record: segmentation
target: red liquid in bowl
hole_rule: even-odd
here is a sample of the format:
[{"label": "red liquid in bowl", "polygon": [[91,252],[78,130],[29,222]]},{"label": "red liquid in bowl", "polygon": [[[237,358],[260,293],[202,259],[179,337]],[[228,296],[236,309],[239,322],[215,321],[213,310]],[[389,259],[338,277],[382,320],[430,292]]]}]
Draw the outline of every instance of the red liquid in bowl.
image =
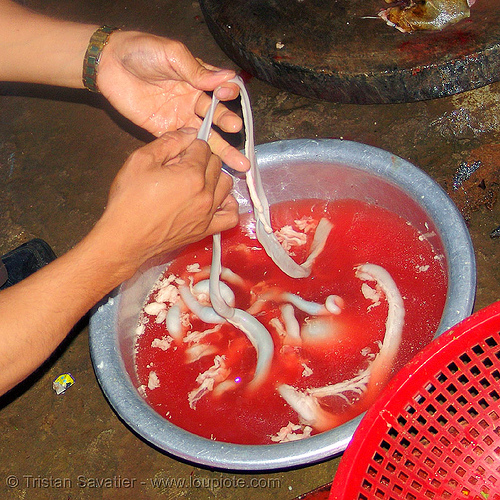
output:
[{"label": "red liquid in bowl", "polygon": [[[384,299],[376,306],[360,292],[363,282],[354,275],[356,266],[369,262],[388,270],[404,300],[405,320],[400,347],[394,367],[388,367],[392,374],[399,369],[430,341],[439,323],[445,304],[447,281],[443,256],[436,253],[426,237],[393,212],[355,200],[329,202],[321,200],[302,200],[274,205],[271,210],[274,230],[289,225],[298,230],[295,221],[311,218],[315,224],[324,216],[334,224],[324,249],[315,262],[308,278],[294,279],[287,276],[272,262],[255,238],[253,217],[249,214],[241,217],[240,226],[222,234],[222,264],[245,280],[244,287],[228,283],[236,295],[236,307],[246,310],[255,298],[253,293],[268,289],[288,291],[310,301],[323,302],[329,294],[341,296],[346,306],[333,320],[335,332],[326,340],[295,346],[283,345],[283,338],[268,321],[280,315],[278,302],[269,301],[256,318],[267,327],[273,338],[274,355],[270,372],[264,383],[254,391],[248,389],[256,364],[256,351],[242,331],[226,323],[199,341],[212,346],[211,353],[194,362],[186,362],[189,342],[169,340],[165,322],[157,325],[155,316],[142,313],[143,326],[136,345],[136,368],[145,398],[156,411],[173,423],[195,434],[220,441],[244,444],[269,444],[280,429],[290,423],[299,424],[298,415],[279,394],[276,388],[281,384],[288,384],[300,390],[334,384],[351,378],[368,365],[369,356],[377,354],[384,336],[388,307]],[[188,248],[168,266],[163,277],[174,275],[186,279],[197,274],[186,270],[196,262],[202,268],[211,265],[211,237]],[[213,366],[215,356],[223,356],[229,389],[225,391],[209,390],[192,407],[187,395],[199,386],[195,379]],[[344,397],[331,397],[324,400],[325,408],[349,420],[366,409],[359,405],[364,396],[347,391]],[[307,258],[314,231],[307,233],[307,244],[292,248],[296,262],[302,262]],[[189,332],[215,328],[191,316]],[[309,315],[295,309],[296,319],[302,324]],[[154,288],[146,303],[154,302],[158,291]]]}]

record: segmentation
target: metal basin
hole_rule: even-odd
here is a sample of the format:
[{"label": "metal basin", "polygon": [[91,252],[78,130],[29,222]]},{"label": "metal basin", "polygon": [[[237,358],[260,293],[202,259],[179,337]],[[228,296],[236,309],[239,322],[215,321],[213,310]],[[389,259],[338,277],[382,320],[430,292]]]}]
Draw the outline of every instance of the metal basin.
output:
[{"label": "metal basin", "polygon": [[[336,140],[289,140],[257,146],[257,157],[270,202],[304,198],[340,199],[353,198],[377,204],[399,214],[424,233],[436,232],[429,239],[437,251],[445,254],[448,277],[448,286],[446,304],[436,336],[471,314],[474,302],[476,279],[473,247],[467,229],[459,212],[446,194],[430,177],[408,162],[385,151],[358,143]],[[96,307],[90,322],[90,349],[96,375],[106,396],[120,418],[135,432],[157,448],[175,456],[200,465],[224,469],[255,471],[279,469],[315,463],[335,455],[345,450],[360,420],[360,416],[339,427],[304,440],[274,445],[239,445],[213,441],[192,434],[170,423],[154,411],[135,390],[140,385],[135,374],[133,352],[138,317],[153,284],[164,269],[169,257],[164,256],[149,263]],[[242,210],[248,210],[249,198],[243,181],[237,181],[235,191]]]}]

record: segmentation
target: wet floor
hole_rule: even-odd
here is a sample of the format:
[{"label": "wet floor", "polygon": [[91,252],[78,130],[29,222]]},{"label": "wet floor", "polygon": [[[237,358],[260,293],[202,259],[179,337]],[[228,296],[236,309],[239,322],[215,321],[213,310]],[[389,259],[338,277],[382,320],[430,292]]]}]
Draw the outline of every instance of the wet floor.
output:
[{"label": "wet floor", "polygon": [[[0,422],[0,497],[18,499],[146,499],[153,498],[289,500],[332,480],[339,458],[300,469],[261,474],[212,471],[187,464],[161,453],[134,435],[113,413],[95,379],[88,352],[87,324],[83,319],[54,358],[18,389],[1,401]],[[101,214],[111,181],[130,152],[143,143],[139,134],[87,93],[3,84],[0,90],[0,255],[33,237],[44,238],[59,255],[68,250],[89,231]],[[253,79],[248,84],[255,117],[257,143],[296,138],[341,137],[383,148],[416,164],[447,189],[459,164],[480,146],[500,143],[500,84],[495,84],[470,92],[433,101],[388,105],[343,105],[296,96]],[[154,0],[148,3],[125,0],[106,2],[102,0],[60,2],[35,0],[26,3],[39,10],[75,20],[122,25],[182,39],[194,54],[217,66],[235,67],[218,48],[206,28],[197,2]],[[469,225],[476,254],[478,275],[476,310],[500,299],[500,240],[488,236],[500,223],[500,203],[491,210],[481,204],[471,214]],[[52,379],[69,371],[77,382],[63,395],[57,396],[52,389]],[[31,305],[28,299],[20,314],[29,314]]]}]

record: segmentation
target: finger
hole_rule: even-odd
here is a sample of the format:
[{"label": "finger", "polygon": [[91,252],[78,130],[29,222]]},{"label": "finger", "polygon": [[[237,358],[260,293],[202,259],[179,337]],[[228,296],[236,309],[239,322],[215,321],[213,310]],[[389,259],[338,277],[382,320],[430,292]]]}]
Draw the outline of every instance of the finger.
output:
[{"label": "finger", "polygon": [[[223,101],[228,100],[232,100],[236,98],[239,94],[240,90],[239,86],[235,83],[228,81],[224,81],[220,86],[214,89],[214,93],[218,99]],[[219,68],[209,64],[198,58],[196,59],[205,69],[210,70],[219,74],[222,70]],[[236,75],[235,71],[231,79]]]},{"label": "finger", "polygon": [[[238,85],[235,83],[227,81],[224,81],[220,86],[214,89],[214,93],[219,100],[230,100],[235,99],[238,95],[240,90]],[[206,69],[210,70],[214,72],[220,72],[221,68],[216,67],[205,62],[198,58],[197,57],[197,61]],[[230,77],[232,78],[237,75],[234,71],[234,76]]]},{"label": "finger", "polygon": [[243,123],[242,119],[238,115],[231,111],[223,105],[219,104],[216,108],[214,114],[213,122],[216,126],[220,127],[223,131],[233,133],[239,132],[242,129]]},{"label": "finger", "polygon": [[215,71],[217,71],[221,69],[222,68],[218,67],[206,62],[200,58],[198,57],[196,57],[196,61],[201,65],[207,69]]},{"label": "finger", "polygon": [[183,166],[188,165],[192,168],[197,168],[204,169],[204,190],[211,194],[212,199],[211,203],[210,214],[213,216],[222,204],[229,194],[233,186],[233,182],[232,178],[221,170],[222,162],[220,158],[212,153],[209,147],[205,141],[197,140],[187,149],[183,157]]},{"label": "finger", "polygon": [[174,45],[177,57],[170,57],[170,63],[180,79],[184,80],[197,89],[205,91],[212,91],[237,75],[234,70],[221,69],[208,65],[199,59],[194,58],[187,48],[181,42]]},{"label": "finger", "polygon": [[[206,171],[211,162],[216,162],[220,161],[218,157],[214,156],[208,144],[204,141],[196,139],[186,149],[182,154],[182,169],[193,168],[202,172],[205,178],[205,185],[206,183]],[[217,167],[213,168],[214,172],[217,172]],[[220,172],[220,167],[218,169]]]},{"label": "finger", "polygon": [[240,89],[239,86],[232,82],[228,82],[221,85],[214,90],[214,94],[219,100],[224,101],[236,99],[239,94]]},{"label": "finger", "polygon": [[[221,169],[222,165],[222,161],[217,155],[211,154],[209,159],[207,165],[205,172],[205,184],[206,188],[210,193],[215,194],[221,175],[222,171]],[[221,200],[214,202],[215,206],[216,209],[219,204]]]},{"label": "finger", "polygon": [[214,214],[218,211],[223,207],[224,202],[228,196],[231,192],[233,187],[233,179],[229,175],[222,171],[220,175],[213,195],[214,203]]},{"label": "finger", "polygon": [[232,70],[219,68],[211,65],[197,58],[197,61],[200,65],[200,69],[197,73],[197,77],[199,78],[197,88],[208,91],[218,90],[219,87],[223,87],[228,90],[222,91],[221,100],[235,99],[239,92],[239,88],[236,84],[227,82],[236,76],[236,72]]},{"label": "finger", "polygon": [[174,159],[189,147],[196,138],[197,129],[189,127],[165,133],[161,136],[150,143],[142,147],[141,149],[143,153],[150,154],[155,158],[156,163],[162,165]]},{"label": "finger", "polygon": [[197,72],[192,78],[190,83],[195,87],[201,90],[212,91],[216,89],[217,87],[222,86],[233,89],[238,87],[234,84],[227,84],[228,81],[236,76],[236,73],[232,70],[223,69],[215,71],[200,66]]},{"label": "finger", "polygon": [[[242,128],[243,123],[241,118],[235,113],[231,111],[223,104],[219,103],[216,107],[214,112],[213,123],[226,132],[233,133],[240,131]],[[204,93],[199,96],[195,106],[195,112],[198,116],[205,117],[211,105],[212,98]]]},{"label": "finger", "polygon": [[250,167],[249,160],[239,151],[224,140],[219,134],[214,131],[212,131],[208,142],[214,154],[218,155],[224,163],[233,169],[242,172],[246,172]]},{"label": "finger", "polygon": [[212,205],[212,209],[211,213],[214,214],[221,206],[233,188],[233,178],[221,170],[222,162],[218,156],[212,155],[208,163],[205,175],[205,188],[211,193],[213,198]]},{"label": "finger", "polygon": [[232,195],[228,195],[223,202],[219,210],[216,211],[211,221],[207,230],[207,234],[212,234],[226,230],[235,227],[239,221],[238,204],[236,200]]}]

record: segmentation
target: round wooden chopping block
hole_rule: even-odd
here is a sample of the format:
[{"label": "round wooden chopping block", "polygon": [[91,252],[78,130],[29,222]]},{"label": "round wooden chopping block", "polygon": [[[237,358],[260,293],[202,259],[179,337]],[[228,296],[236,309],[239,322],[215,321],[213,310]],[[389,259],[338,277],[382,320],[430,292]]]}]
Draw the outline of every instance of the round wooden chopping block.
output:
[{"label": "round wooden chopping block", "polygon": [[201,7],[210,30],[217,42],[231,59],[249,73],[277,87],[300,95],[337,102],[362,104],[408,102],[441,97],[473,89],[500,80],[500,0],[477,0],[471,9],[471,17],[437,32],[429,31],[406,34],[386,25],[376,14],[388,5],[382,0],[200,0]]}]

